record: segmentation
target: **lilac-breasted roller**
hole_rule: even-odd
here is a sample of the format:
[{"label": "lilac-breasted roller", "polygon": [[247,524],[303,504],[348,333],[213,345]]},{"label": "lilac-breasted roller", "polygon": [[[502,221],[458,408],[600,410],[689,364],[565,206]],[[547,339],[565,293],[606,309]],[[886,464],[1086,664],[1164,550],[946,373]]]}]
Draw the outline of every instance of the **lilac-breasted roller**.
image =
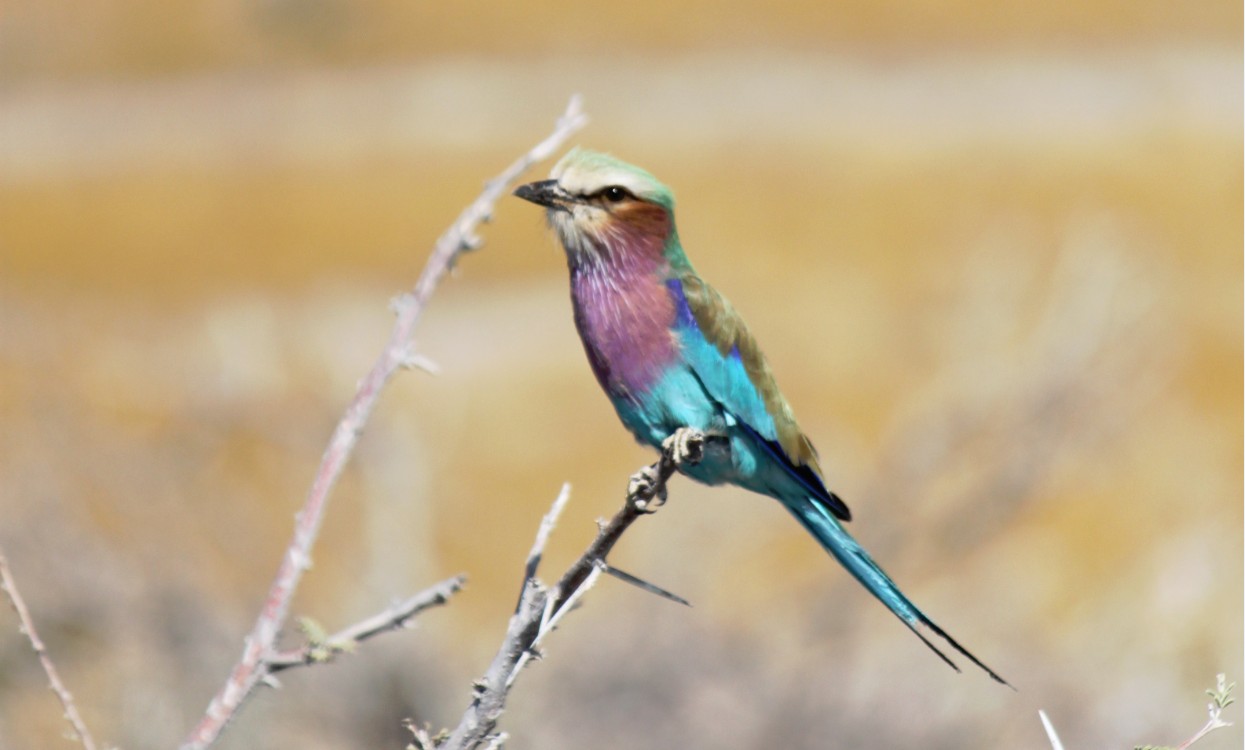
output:
[{"label": "lilac-breasted roller", "polygon": [[755,339],[727,300],[698,276],[683,249],[675,227],[673,192],[649,173],[606,154],[576,148],[555,166],[550,179],[520,186],[514,194],[546,208],[548,221],[558,236],[567,256],[575,323],[593,372],[625,425],[640,443],[658,448],[681,428],[693,428],[708,435],[700,461],[680,466],[680,471],[705,484],[732,484],[778,499],[830,554],[950,666],[959,669],[930,639],[930,632],[1003,684],[1008,684],[919,610],[841,525],[851,517],[846,504],[825,486],[814,446],[799,427]]}]

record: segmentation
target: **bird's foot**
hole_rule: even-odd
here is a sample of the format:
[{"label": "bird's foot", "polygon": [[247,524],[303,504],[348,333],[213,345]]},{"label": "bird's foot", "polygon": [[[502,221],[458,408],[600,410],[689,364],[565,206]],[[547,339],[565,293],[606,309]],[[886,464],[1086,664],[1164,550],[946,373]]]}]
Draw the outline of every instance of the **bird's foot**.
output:
[{"label": "bird's foot", "polygon": [[697,429],[685,427],[679,429],[663,441],[663,451],[676,466],[680,468],[686,465],[697,464],[704,456],[704,444],[709,436]]},{"label": "bird's foot", "polygon": [[658,466],[647,466],[631,476],[628,489],[628,497],[632,499],[633,506],[642,513],[653,513],[666,502],[667,494],[664,481],[661,481]]},{"label": "bird's foot", "polygon": [[705,442],[716,436],[706,434],[697,429],[684,427],[679,429],[662,442],[662,458],[656,463],[642,469],[631,477],[628,489],[628,499],[634,508],[643,513],[653,513],[665,503],[667,498],[666,482],[675,471],[699,462],[703,459]]}]

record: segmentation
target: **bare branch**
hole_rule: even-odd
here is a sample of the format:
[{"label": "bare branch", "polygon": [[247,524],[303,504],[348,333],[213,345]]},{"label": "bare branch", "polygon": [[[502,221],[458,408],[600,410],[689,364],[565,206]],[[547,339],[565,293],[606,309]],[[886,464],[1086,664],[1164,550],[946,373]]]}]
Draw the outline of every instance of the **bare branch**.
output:
[{"label": "bare branch", "polygon": [[323,519],[328,497],[349,458],[384,386],[400,368],[426,363],[414,347],[414,329],[430,297],[461,254],[483,244],[477,233],[479,226],[490,218],[495,204],[513,182],[534,163],[550,156],[574,133],[587,124],[578,96],[573,97],[553,132],[488,183],[482,193],[439,238],[413,290],[394,300],[396,319],[387,346],[362,381],[333,434],[301,510],[297,513],[294,533],[252,630],[245,640],[243,653],[226,681],[182,746],[183,750],[195,750],[211,746],[256,686],[270,674],[268,662],[301,576],[310,565],[311,550]]},{"label": "bare branch", "polygon": [[466,576],[460,575],[443,581],[366,619],[349,626],[334,634],[309,640],[307,645],[275,654],[265,660],[270,672],[275,673],[289,668],[330,662],[339,654],[353,652],[360,643],[382,633],[408,627],[411,620],[427,609],[446,604],[452,596],[461,590],[466,581]]},{"label": "bare branch", "polygon": [[545,515],[539,528],[532,548],[525,563],[525,567],[523,587],[527,586],[527,582],[534,579],[543,555],[543,550],[562,511],[569,500],[571,487],[569,483],[564,483],[559,494],[549,512]]},{"label": "bare branch", "polygon": [[436,745],[437,750],[471,750],[500,747],[505,734],[495,732],[509,693],[522,668],[540,656],[539,645],[596,582],[601,573],[607,570],[606,557],[625,531],[639,518],[655,511],[654,499],[665,499],[667,482],[682,464],[699,462],[706,435],[685,428],[665,442],[660,460],[636,474],[632,479],[624,506],[599,530],[597,537],[561,577],[558,584],[551,590],[535,577],[544,547],[569,496],[569,486],[565,485],[550,511],[543,519],[525,566],[525,577],[515,613],[510,619],[505,638],[483,678],[475,683],[473,699],[457,726],[443,743]]},{"label": "bare branch", "polygon": [[566,571],[556,587],[554,611],[562,608],[583,582],[591,575],[597,561],[604,561],[623,533],[640,517],[655,511],[653,501],[659,499],[664,502],[666,484],[681,463],[696,463],[700,458],[700,448],[707,437],[693,430],[684,429],[678,433],[683,439],[671,438],[666,441],[661,457],[657,462],[633,476],[626,504],[600,530],[597,537],[584,554]]},{"label": "bare branch", "polygon": [[0,548],[0,589],[2,589],[19,619],[21,631],[27,638],[41,665],[48,679],[50,686],[62,705],[65,717],[69,723],[73,734],[86,750],[95,750],[95,743],[78,711],[72,695],[61,680],[57,671],[36,629],[11,573],[7,559]]}]

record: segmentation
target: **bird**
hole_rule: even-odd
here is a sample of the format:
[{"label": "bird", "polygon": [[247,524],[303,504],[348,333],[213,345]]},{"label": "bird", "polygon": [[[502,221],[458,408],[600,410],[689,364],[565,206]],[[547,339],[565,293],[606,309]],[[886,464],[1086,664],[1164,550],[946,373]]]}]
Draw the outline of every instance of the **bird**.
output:
[{"label": "bird", "polygon": [[548,179],[518,186],[513,195],[545,208],[546,219],[566,253],[574,321],[591,369],[623,424],[641,444],[661,450],[666,441],[689,428],[707,434],[698,462],[680,464],[679,471],[707,485],[731,484],[778,500],[837,561],[955,671],[961,669],[934,641],[939,640],[1002,684],[1011,686],[921,611],[842,525],[852,518],[847,503],[826,487],[816,448],[800,428],[755,338],[727,299],[699,276],[684,250],[676,228],[674,192],[647,171],[603,152],[576,147],[557,162]]}]

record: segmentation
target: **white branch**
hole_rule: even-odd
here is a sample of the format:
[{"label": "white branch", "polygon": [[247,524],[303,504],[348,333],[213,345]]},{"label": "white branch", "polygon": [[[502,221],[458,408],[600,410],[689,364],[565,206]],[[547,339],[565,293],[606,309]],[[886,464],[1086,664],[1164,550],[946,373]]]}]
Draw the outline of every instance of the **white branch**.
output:
[{"label": "white branch", "polygon": [[479,226],[488,220],[498,199],[533,163],[547,158],[587,122],[578,96],[573,97],[552,133],[487,183],[481,195],[461,213],[452,225],[440,236],[413,290],[393,301],[397,317],[386,347],[362,381],[333,434],[303,506],[296,517],[294,534],[263,604],[262,610],[245,642],[243,654],[200,721],[182,744],[183,750],[199,750],[211,746],[254,689],[271,673],[269,662],[279,633],[287,618],[289,605],[303,573],[310,566],[311,550],[323,520],[329,495],[347,462],[384,386],[400,368],[424,363],[413,344],[414,329],[434,290],[462,253],[480,247]]}]

